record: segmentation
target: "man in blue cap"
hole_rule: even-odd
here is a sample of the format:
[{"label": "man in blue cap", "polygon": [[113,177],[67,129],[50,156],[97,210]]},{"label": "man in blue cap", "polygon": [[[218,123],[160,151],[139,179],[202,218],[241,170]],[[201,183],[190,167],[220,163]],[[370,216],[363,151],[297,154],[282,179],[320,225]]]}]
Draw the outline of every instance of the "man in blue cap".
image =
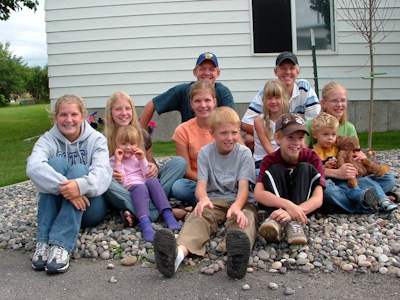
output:
[{"label": "man in blue cap", "polygon": [[[181,123],[185,122],[194,117],[194,115],[190,105],[190,87],[194,82],[180,84],[157,96],[147,103],[143,111],[140,121],[142,128],[146,129],[148,124],[152,117],[155,110],[160,115],[166,112],[173,111],[179,111],[181,114]],[[233,97],[229,89],[221,83],[215,83],[216,79],[220,76],[220,71],[217,58],[212,52],[204,52],[198,58],[195,67],[193,70],[193,74],[197,79],[197,81],[204,80],[210,82],[215,88],[217,99],[217,106],[228,106],[235,109]]]}]

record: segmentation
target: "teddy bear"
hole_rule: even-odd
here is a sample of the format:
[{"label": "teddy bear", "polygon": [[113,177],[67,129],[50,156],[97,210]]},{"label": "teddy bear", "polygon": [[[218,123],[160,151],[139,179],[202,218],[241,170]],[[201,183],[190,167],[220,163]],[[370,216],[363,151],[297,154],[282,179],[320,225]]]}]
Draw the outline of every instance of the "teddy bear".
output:
[{"label": "teddy bear", "polygon": [[[361,151],[358,138],[354,136],[337,136],[336,143],[335,143],[339,150],[337,157],[337,163],[339,168],[346,163],[350,163],[354,165],[358,172],[357,177],[363,177],[368,175],[373,174],[377,176],[382,176],[388,172],[389,167],[385,165],[381,165],[377,164],[366,158],[361,160],[354,160],[358,156],[357,152]],[[355,178],[351,178],[347,180],[347,182],[349,187],[354,187],[358,185],[358,180]]]}]

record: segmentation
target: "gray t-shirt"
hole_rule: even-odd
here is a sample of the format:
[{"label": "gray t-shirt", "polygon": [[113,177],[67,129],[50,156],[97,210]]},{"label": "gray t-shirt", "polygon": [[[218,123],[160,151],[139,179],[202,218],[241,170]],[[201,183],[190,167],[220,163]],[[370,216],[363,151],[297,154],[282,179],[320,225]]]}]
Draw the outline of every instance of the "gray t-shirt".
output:
[{"label": "gray t-shirt", "polygon": [[[243,179],[247,180],[251,183],[255,184],[255,166],[250,149],[237,143],[229,154],[225,156],[220,155],[217,149],[215,141],[201,148],[198,157],[198,180],[207,180],[207,194],[210,199],[223,199],[232,202],[236,200],[238,189],[238,184],[239,180]],[[250,190],[248,202],[255,204],[253,193]]]}]

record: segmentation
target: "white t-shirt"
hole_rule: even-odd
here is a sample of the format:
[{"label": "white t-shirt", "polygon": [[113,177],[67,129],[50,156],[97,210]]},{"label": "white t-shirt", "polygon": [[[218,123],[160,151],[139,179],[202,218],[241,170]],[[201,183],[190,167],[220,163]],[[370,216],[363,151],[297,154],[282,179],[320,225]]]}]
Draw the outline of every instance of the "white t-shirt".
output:
[{"label": "white t-shirt", "polygon": [[[257,133],[255,129],[254,130],[254,150],[253,157],[255,162],[262,160],[268,153],[267,152],[261,143]],[[275,131],[275,122],[269,120],[270,123],[271,133],[273,135]],[[279,147],[276,143],[275,139],[271,140],[273,141],[270,141],[275,152]],[[259,116],[263,118],[263,114]],[[264,119],[264,123],[265,125],[265,121]]]}]

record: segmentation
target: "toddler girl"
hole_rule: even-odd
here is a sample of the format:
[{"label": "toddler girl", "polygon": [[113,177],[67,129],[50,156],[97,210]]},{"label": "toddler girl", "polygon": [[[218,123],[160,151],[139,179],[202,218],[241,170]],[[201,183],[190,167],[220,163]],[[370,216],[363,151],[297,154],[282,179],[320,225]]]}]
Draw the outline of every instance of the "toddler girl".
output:
[{"label": "toddler girl", "polygon": [[149,164],[145,156],[143,137],[135,127],[131,125],[118,127],[113,137],[116,147],[114,154],[110,159],[111,167],[120,171],[123,176],[122,186],[129,191],[134,206],[136,210],[136,215],[139,220],[145,241],[152,242],[155,233],[151,226],[149,207],[150,196],[155,205],[164,218],[166,226],[172,230],[180,230],[181,228],[173,215],[172,210],[165,193],[159,181],[156,177],[145,177],[149,170]]}]

